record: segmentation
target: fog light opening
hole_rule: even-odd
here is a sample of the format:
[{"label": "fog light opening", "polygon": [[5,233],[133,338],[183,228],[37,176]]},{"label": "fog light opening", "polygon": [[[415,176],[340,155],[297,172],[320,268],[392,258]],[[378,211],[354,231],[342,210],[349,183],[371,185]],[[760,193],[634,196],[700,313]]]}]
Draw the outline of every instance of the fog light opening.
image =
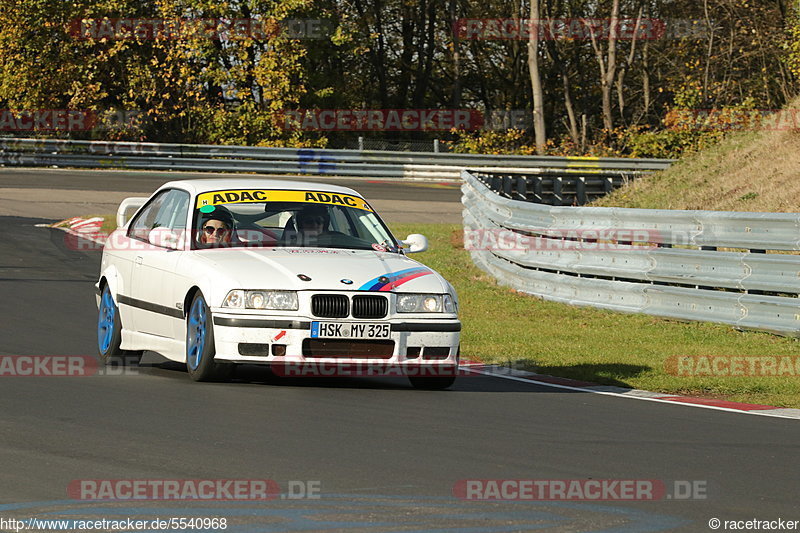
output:
[{"label": "fog light opening", "polygon": [[285,356],[286,354],[286,349],[287,345],[283,344],[272,344],[272,355],[275,356]]}]

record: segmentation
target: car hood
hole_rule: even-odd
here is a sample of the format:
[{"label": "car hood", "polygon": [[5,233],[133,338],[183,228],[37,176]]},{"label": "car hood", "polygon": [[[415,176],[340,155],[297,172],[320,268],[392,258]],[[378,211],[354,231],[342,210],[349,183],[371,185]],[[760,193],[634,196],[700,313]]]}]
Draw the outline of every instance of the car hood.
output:
[{"label": "car hood", "polygon": [[[266,249],[234,249],[197,251],[195,256],[218,274],[230,279],[232,289],[346,290],[447,293],[448,283],[433,270],[405,256],[396,253],[358,250],[303,248],[270,248]],[[306,282],[301,276],[309,278]]]}]

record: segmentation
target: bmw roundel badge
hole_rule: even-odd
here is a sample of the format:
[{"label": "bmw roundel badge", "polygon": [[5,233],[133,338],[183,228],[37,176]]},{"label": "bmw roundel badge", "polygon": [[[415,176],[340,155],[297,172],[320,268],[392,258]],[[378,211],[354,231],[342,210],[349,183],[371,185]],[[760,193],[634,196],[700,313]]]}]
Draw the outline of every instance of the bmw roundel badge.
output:
[{"label": "bmw roundel badge", "polygon": [[345,278],[340,280],[343,284],[349,285],[353,284],[353,281],[349,279]]}]

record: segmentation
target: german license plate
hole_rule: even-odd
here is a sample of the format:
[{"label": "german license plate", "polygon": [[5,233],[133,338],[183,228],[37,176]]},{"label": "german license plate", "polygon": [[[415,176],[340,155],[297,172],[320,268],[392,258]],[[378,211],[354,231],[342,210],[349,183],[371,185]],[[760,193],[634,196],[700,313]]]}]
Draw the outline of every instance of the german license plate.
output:
[{"label": "german license plate", "polygon": [[343,338],[366,339],[383,339],[390,338],[390,324],[370,323],[325,322],[317,321],[312,321],[311,326],[311,338]]}]

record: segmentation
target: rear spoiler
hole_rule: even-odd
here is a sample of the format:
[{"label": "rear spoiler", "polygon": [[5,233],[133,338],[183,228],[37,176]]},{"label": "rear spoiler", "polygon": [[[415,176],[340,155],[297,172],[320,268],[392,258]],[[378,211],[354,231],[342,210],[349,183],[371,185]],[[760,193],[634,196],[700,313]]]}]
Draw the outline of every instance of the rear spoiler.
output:
[{"label": "rear spoiler", "polygon": [[149,198],[147,197],[131,197],[123,200],[118,208],[116,216],[117,227],[122,228],[126,226],[130,219],[125,216],[130,212],[135,212],[145,204]]}]

